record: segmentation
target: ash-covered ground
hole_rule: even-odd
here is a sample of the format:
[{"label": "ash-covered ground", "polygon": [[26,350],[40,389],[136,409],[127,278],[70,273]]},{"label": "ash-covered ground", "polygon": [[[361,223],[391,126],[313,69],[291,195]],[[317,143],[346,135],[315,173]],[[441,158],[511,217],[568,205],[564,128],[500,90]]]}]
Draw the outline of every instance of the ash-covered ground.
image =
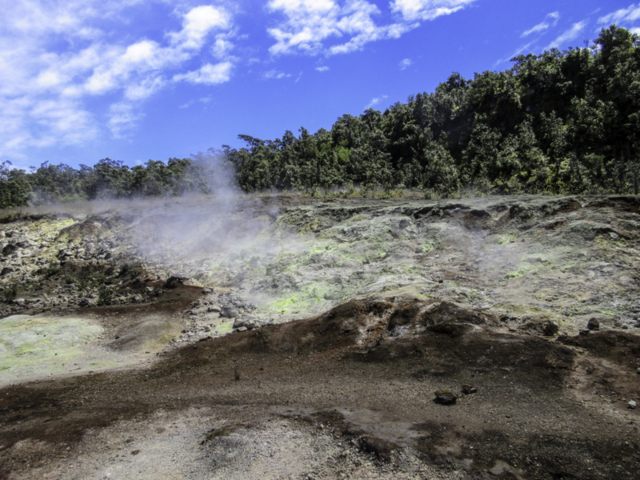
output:
[{"label": "ash-covered ground", "polygon": [[640,385],[640,197],[491,197],[450,201],[345,199],[321,201],[291,196],[229,196],[214,199],[202,197],[146,201],[85,203],[1,213],[0,223],[0,478],[550,478],[637,478],[640,464]]}]

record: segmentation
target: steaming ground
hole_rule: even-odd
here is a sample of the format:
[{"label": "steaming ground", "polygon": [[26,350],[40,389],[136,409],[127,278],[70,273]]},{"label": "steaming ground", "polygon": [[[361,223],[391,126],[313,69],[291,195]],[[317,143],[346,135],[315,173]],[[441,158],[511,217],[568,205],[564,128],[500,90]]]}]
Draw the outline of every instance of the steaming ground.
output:
[{"label": "steaming ground", "polygon": [[[345,199],[323,202],[289,196],[244,196],[230,190],[215,198],[194,196],[167,200],[78,204],[2,214],[0,239],[0,386],[0,478],[565,478],[635,478],[640,467],[638,413],[629,402],[640,401],[640,200],[636,197],[496,197],[450,201]],[[432,402],[438,389],[459,398],[449,407]]]},{"label": "steaming ground", "polygon": [[[430,205],[417,201],[394,206],[393,202],[339,203],[276,208],[247,201],[234,203],[234,209],[219,209],[209,204],[184,205],[145,210],[145,215],[132,225],[141,256],[164,276],[174,274],[194,280],[197,284],[214,289],[207,301],[229,306],[230,316],[238,315],[248,326],[279,322],[317,314],[354,297],[405,294],[422,298],[439,297],[504,314],[553,320],[575,334],[595,314],[605,323],[633,326],[640,320],[640,312],[634,296],[637,286],[635,264],[637,245],[629,241],[638,227],[637,219],[622,213],[614,226],[608,208],[584,208],[578,199],[538,199],[518,200],[488,199],[457,204],[452,202]],[[586,292],[583,287],[586,279],[592,287]],[[575,248],[585,241],[590,248]],[[225,297],[228,293],[235,297],[229,302]]]}]

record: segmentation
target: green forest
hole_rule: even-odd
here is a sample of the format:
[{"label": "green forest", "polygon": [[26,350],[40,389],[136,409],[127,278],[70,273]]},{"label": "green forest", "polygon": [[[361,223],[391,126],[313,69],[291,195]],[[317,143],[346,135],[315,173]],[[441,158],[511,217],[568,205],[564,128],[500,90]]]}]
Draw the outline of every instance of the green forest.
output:
[{"label": "green forest", "polygon": [[[302,127],[297,134],[287,131],[279,138],[266,140],[240,134],[244,148],[221,147],[222,158],[233,166],[238,184],[245,191],[281,190],[310,191],[344,188],[380,189],[420,189],[428,195],[449,196],[470,192],[507,194],[516,193],[638,193],[640,186],[640,38],[625,29],[613,26],[603,30],[590,47],[546,51],[539,55],[524,55],[514,58],[512,68],[502,72],[486,71],[468,79],[454,73],[431,93],[420,93],[381,112],[370,108],[360,115],[342,115],[330,128],[311,133]],[[207,190],[199,163],[191,159],[171,159],[166,162],[152,161],[131,168],[118,161],[104,159],[91,166],[72,167],[46,163],[30,172],[12,168],[8,162],[0,164],[0,207],[20,206],[33,202],[87,198],[168,195]]]}]

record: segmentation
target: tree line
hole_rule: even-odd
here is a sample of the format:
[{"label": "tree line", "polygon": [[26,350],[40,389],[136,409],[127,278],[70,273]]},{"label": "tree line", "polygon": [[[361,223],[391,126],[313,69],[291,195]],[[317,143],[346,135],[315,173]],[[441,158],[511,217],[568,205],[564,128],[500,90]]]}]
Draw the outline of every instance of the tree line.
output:
[{"label": "tree line", "polygon": [[235,165],[240,185],[246,190],[328,188],[352,185],[388,188],[401,187],[423,189],[446,195],[466,189],[504,193],[527,192],[531,193],[638,192],[640,175],[640,39],[625,29],[613,26],[603,30],[592,46],[561,51],[554,49],[538,55],[522,55],[513,59],[513,66],[507,71],[479,73],[470,81],[454,73],[432,93],[418,94],[381,112],[369,108],[360,116],[342,115],[329,130],[322,129],[313,134],[302,128],[297,136],[288,130],[280,139],[264,140],[244,135],[245,148],[227,150],[228,157]]},{"label": "tree line", "polygon": [[[640,185],[640,38],[626,29],[613,26],[603,30],[591,46],[517,56],[507,71],[478,73],[471,80],[454,73],[431,93],[418,94],[381,112],[370,108],[360,115],[342,115],[330,128],[312,133],[302,127],[297,134],[287,131],[280,138],[266,140],[240,134],[245,145],[240,148],[222,147],[223,158],[233,166],[238,184],[244,191],[333,189],[343,187],[420,189],[445,196],[468,190],[499,193],[565,193],[638,192]],[[22,205],[38,197],[43,200],[78,197],[92,199],[104,194],[121,197],[174,194],[207,189],[197,163],[189,159],[171,159],[166,163],[155,161],[131,168],[107,158],[90,167],[71,168],[65,165],[45,164],[29,173],[11,168],[6,164],[0,165],[0,206]]]},{"label": "tree line", "polygon": [[151,196],[176,195],[196,191],[206,192],[208,187],[201,168],[191,159],[171,158],[166,162],[151,160],[144,165],[135,166],[131,168],[119,161],[107,158],[99,161],[93,166],[82,165],[77,169],[64,164],[53,164],[45,163],[28,173],[23,170],[12,168],[9,162],[0,163],[0,208],[14,207],[35,204],[86,199],[92,200],[102,198],[125,198]]}]

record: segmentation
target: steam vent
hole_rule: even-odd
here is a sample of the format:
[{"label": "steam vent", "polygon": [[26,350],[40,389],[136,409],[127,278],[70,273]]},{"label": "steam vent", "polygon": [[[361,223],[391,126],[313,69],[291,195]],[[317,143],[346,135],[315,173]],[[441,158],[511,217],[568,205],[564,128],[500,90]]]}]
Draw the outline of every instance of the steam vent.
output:
[{"label": "steam vent", "polygon": [[466,0],[0,0],[0,480],[640,480],[640,3],[629,0],[534,1]]}]

